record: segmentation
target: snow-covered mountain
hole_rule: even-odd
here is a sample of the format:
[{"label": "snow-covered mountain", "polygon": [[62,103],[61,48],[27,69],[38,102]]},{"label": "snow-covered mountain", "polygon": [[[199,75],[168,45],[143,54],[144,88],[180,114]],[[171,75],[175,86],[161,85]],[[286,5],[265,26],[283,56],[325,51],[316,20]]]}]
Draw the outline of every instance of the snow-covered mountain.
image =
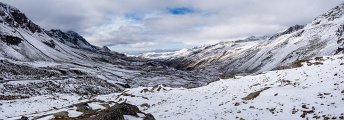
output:
[{"label": "snow-covered mountain", "polygon": [[[318,17],[313,21],[306,25],[296,25],[289,28],[282,32],[276,34],[270,37],[252,41],[248,40],[242,40],[235,42],[224,42],[207,46],[198,47],[180,52],[180,51],[176,54],[170,54],[169,56],[159,57],[157,55],[153,58],[160,59],[170,65],[179,69],[184,69],[191,70],[200,68],[205,69],[212,69],[224,73],[223,76],[229,76],[241,73],[250,73],[266,71],[274,69],[286,68],[290,68],[293,62],[318,56],[334,55],[342,52],[344,47],[343,33],[344,19],[344,4],[340,4],[326,13]],[[152,55],[147,54],[142,57],[151,58]]]},{"label": "snow-covered mountain", "polygon": [[96,51],[101,49],[90,44],[83,38],[75,32],[64,32],[56,30],[47,31],[37,25],[27,18],[24,13],[21,12],[17,9],[6,4],[0,3],[0,32],[2,40],[0,44],[1,46],[0,52],[1,52],[0,56],[3,58],[7,58],[15,60],[24,61],[61,61],[80,60],[84,59],[89,53],[76,49],[71,48],[78,48]]}]

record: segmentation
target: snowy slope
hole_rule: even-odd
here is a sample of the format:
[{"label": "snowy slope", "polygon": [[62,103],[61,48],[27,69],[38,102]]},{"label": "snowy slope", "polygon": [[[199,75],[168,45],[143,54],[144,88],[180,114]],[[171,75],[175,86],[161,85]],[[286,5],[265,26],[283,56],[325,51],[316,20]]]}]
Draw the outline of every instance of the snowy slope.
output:
[{"label": "snowy slope", "polygon": [[[87,105],[93,108],[106,109],[101,105],[105,103],[110,104],[125,102],[139,106],[140,110],[146,113],[151,113],[156,119],[163,120],[190,119],[263,119],[272,120],[279,119],[283,120],[294,119],[311,119],[320,118],[343,119],[344,103],[343,104],[344,94],[344,58],[341,54],[340,56],[324,57],[320,57],[300,63],[302,67],[291,69],[272,71],[257,75],[241,76],[237,76],[231,79],[224,79],[211,83],[206,86],[192,89],[178,88],[172,88],[159,86],[153,87],[143,87],[128,89],[121,93],[117,93],[106,95],[102,95],[90,98],[84,98],[80,96],[48,95],[19,100],[2,101],[1,119],[18,118],[24,114],[29,117],[40,116],[61,111],[68,111],[71,116],[78,117],[81,113],[75,115],[76,107],[65,107],[76,103],[89,101]],[[141,119],[143,118],[130,117],[136,119]],[[76,100],[81,97],[83,100]],[[34,106],[43,106],[41,108]],[[47,116],[49,119],[53,116]]]},{"label": "snowy slope", "polygon": [[[337,56],[333,57],[325,57],[322,59],[314,60],[304,63],[305,67],[285,70],[273,71],[258,75],[241,77],[239,76],[233,79],[226,79],[215,82],[203,87],[191,89],[163,88],[158,92],[156,88],[150,92],[151,88],[140,88],[129,90],[125,93],[137,96],[144,96],[149,99],[144,99],[140,97],[121,96],[122,100],[138,105],[145,103],[151,106],[148,108],[142,107],[145,111],[153,114],[158,119],[236,119],[240,118],[249,119],[290,119],[313,118],[318,117],[323,118],[324,114],[326,117],[339,119],[340,115],[343,120],[344,103],[343,105],[344,93],[344,66],[344,60],[342,56]],[[98,97],[101,99],[111,99],[111,95],[107,97]],[[247,98],[251,94],[252,98]],[[256,95],[258,90],[260,94]],[[149,90],[144,93],[145,89]]]}]

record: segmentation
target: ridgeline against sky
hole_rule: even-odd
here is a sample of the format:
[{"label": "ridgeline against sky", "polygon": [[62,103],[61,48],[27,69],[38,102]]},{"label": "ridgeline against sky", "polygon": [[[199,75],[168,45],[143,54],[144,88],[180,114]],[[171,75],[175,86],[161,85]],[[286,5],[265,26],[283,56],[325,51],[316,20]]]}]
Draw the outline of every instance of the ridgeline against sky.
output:
[{"label": "ridgeline against sky", "polygon": [[184,48],[188,48],[194,46],[244,38],[253,35],[269,35],[285,29],[290,26],[297,24],[304,24],[310,22],[315,17],[325,12],[332,7],[343,1],[339,0],[286,0],[282,1],[270,0],[261,0],[257,1],[247,0],[214,0],[210,1],[190,0],[176,0],[167,2],[159,0],[129,0],[118,2],[110,0],[95,1],[75,0],[27,0],[23,1],[3,0],[5,2],[15,6],[25,13],[36,23],[46,28],[58,28],[66,31],[71,30],[78,32],[93,44],[100,46],[107,45],[110,49],[121,52],[146,51],[167,49],[167,50]]}]

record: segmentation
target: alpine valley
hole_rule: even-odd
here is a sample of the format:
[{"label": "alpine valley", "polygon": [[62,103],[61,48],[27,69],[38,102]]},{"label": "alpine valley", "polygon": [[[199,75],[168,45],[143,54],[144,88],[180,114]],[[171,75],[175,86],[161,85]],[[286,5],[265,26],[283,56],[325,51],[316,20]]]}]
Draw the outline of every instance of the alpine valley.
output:
[{"label": "alpine valley", "polygon": [[238,119],[242,120],[261,119],[273,120],[278,119],[344,119],[344,4],[340,4],[327,12],[317,17],[307,25],[295,25],[271,36],[253,36],[242,40],[223,42],[173,52],[157,53],[145,53],[137,57],[129,57],[123,54],[112,51],[107,47],[99,47],[91,44],[75,31],[47,30],[34,23],[25,14],[14,7],[4,3],[0,3],[0,120],[45,120],[49,119],[60,120],[171,120],[198,119],[204,120],[215,119]]}]

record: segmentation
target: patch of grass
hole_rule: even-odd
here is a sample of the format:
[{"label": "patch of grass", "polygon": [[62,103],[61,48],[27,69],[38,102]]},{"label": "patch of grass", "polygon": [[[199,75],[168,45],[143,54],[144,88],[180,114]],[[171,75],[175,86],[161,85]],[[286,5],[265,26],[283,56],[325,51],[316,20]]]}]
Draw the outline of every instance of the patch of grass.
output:
[{"label": "patch of grass", "polygon": [[308,62],[305,60],[297,60],[292,63],[292,68],[295,68],[302,67],[304,62]]},{"label": "patch of grass", "polygon": [[29,96],[25,96],[15,95],[0,95],[0,100],[11,100],[20,99],[24,99],[29,98]]},{"label": "patch of grass", "polygon": [[264,89],[254,92],[251,93],[246,96],[247,97],[242,98],[242,100],[252,100],[259,96],[262,91],[263,93],[263,91],[268,89],[271,87],[265,87]]}]

